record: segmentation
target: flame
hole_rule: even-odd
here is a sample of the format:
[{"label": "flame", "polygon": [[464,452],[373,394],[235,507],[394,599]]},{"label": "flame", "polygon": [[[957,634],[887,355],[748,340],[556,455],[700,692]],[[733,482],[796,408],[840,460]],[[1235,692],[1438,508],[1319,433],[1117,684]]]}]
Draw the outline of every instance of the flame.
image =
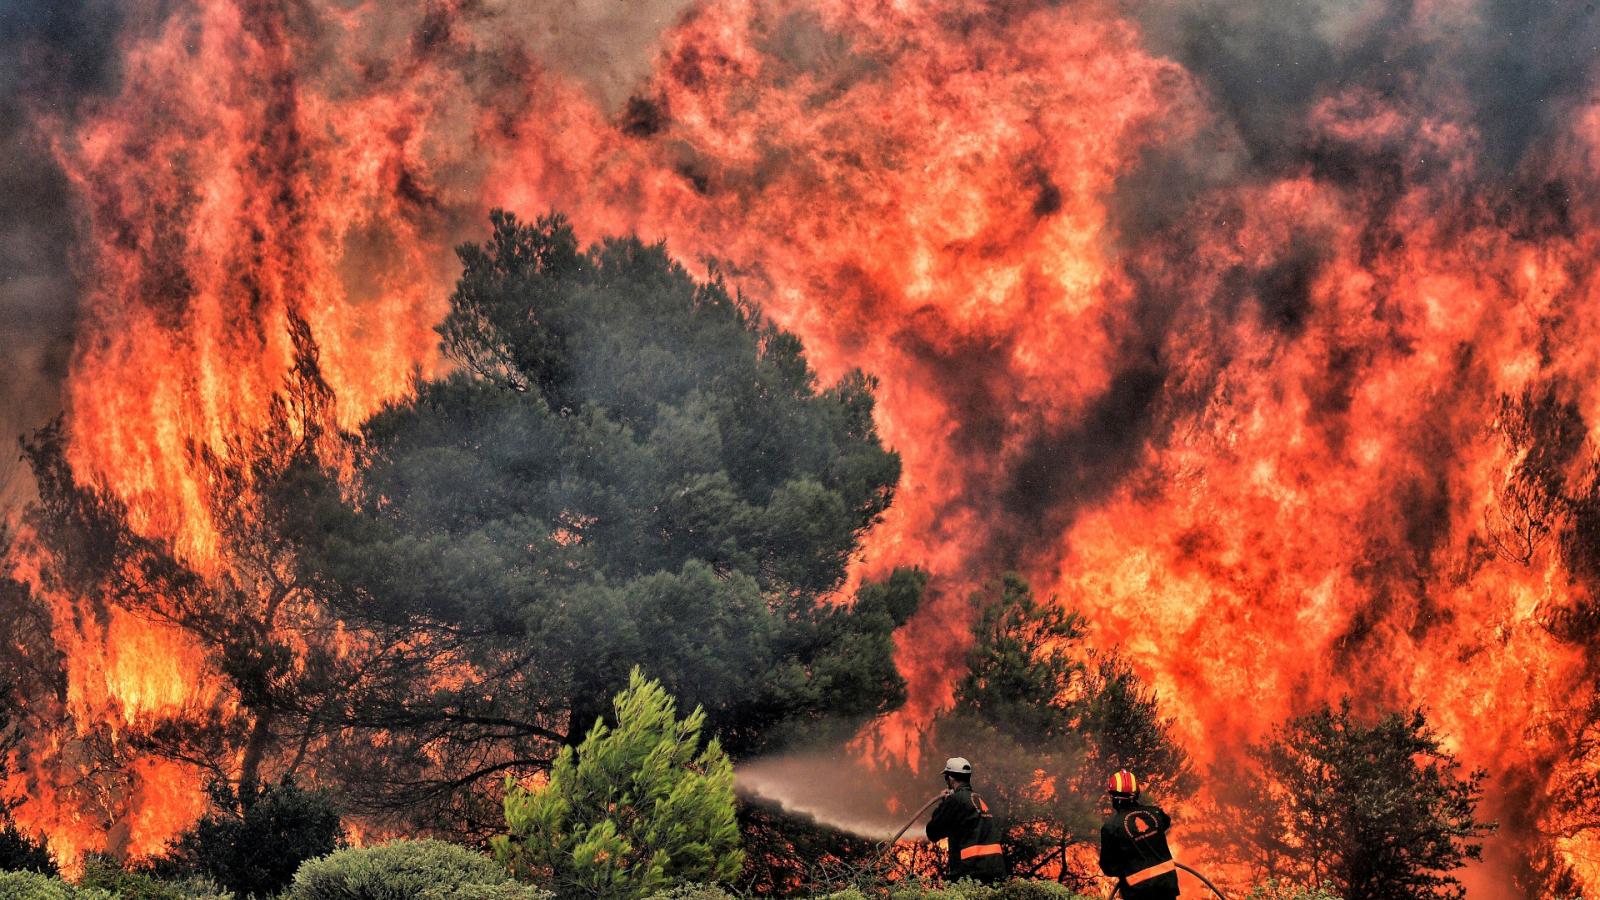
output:
[{"label": "flame", "polygon": [[[346,427],[405,392],[411,372],[437,369],[432,333],[449,281],[448,245],[490,207],[568,211],[585,237],[632,230],[726,273],[782,325],[799,333],[824,379],[858,366],[879,377],[879,426],[906,463],[895,507],[868,538],[856,576],[911,562],[935,572],[931,604],[896,640],[913,701],[865,742],[872,752],[912,757],[926,721],[946,703],[967,637],[962,601],[973,584],[1006,567],[1089,614],[1101,643],[1119,644],[1160,692],[1193,753],[1208,761],[1306,706],[1350,692],[1366,705],[1422,705],[1465,761],[1502,773],[1491,814],[1554,792],[1558,776],[1593,763],[1568,757],[1576,707],[1592,695],[1592,651],[1550,625],[1589,601],[1591,586],[1548,540],[1511,559],[1491,547],[1518,454],[1491,428],[1499,399],[1556,386],[1596,440],[1595,212],[1585,195],[1600,159],[1600,102],[1581,101],[1517,180],[1495,178],[1466,102],[1333,84],[1293,128],[1302,146],[1290,161],[1258,166],[1209,87],[1152,45],[1124,5],[1106,2],[975,7],[949,0],[705,0],[662,35],[652,74],[618,113],[529,53],[533,25],[490,4],[438,2],[419,12],[340,3],[289,13],[245,0],[203,0],[165,14],[140,9],[126,33],[121,90],[72,119],[43,116],[43,126],[82,203],[89,293],[67,393],[73,471],[125,500],[141,532],[170,538],[202,572],[221,565],[206,483],[187,450],[257,431],[291,361],[284,323],[291,311],[311,322]],[[52,598],[78,721],[134,723],[228,703],[182,636],[125,616],[90,628],[79,598]],[[181,806],[134,821],[131,847],[150,847],[194,810]],[[1204,172],[1142,187],[1137,174],[1158,158],[1202,159]],[[1400,26],[1430,30],[1470,12],[1424,3]],[[1586,840],[1564,839],[1554,848],[1599,887]],[[1543,826],[1535,823],[1498,836],[1502,868]],[[56,834],[71,816],[42,803],[31,822]],[[139,776],[183,784],[183,773],[146,763]],[[58,846],[94,846],[87,831]]]}]

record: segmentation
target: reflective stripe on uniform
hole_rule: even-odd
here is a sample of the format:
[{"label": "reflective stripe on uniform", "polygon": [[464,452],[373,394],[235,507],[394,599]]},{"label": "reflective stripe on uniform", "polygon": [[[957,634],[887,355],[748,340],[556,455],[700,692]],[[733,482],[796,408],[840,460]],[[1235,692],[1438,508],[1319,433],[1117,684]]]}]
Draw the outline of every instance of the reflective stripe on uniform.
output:
[{"label": "reflective stripe on uniform", "polygon": [[1132,886],[1168,873],[1176,873],[1176,863],[1172,859],[1157,865],[1147,868],[1126,876],[1125,881]]},{"label": "reflective stripe on uniform", "polygon": [[1003,848],[998,844],[988,844],[984,845],[974,845],[963,848],[960,852],[960,858],[964,860],[976,857],[1001,854]]}]

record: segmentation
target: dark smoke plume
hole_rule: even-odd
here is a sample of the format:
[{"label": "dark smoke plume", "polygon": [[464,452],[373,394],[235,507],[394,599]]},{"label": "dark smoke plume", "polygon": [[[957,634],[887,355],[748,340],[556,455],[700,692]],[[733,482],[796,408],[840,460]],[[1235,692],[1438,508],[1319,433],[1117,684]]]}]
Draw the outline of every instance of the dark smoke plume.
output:
[{"label": "dark smoke plume", "polygon": [[[35,115],[69,116],[79,98],[111,88],[116,79],[114,46],[121,19],[114,5],[104,0],[9,0],[0,6],[0,353],[6,361],[0,368],[0,437],[6,440],[31,430],[55,414],[74,334],[79,286],[73,274],[72,253],[76,237],[68,186],[33,123]],[[20,488],[14,478],[0,486],[0,503]],[[0,481],[16,470],[0,464]],[[8,464],[16,451],[10,446],[3,451]]]}]

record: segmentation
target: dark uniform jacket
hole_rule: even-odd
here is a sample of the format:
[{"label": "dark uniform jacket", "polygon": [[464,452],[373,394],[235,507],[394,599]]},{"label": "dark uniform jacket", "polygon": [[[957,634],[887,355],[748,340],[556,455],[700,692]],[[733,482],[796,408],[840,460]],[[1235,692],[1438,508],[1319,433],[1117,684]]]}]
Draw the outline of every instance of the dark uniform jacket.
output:
[{"label": "dark uniform jacket", "polygon": [[998,827],[986,803],[973,792],[970,784],[962,784],[943,799],[935,809],[926,829],[929,840],[948,839],[948,877],[951,881],[967,878],[988,882],[1004,880],[1009,874],[1003,857]]},{"label": "dark uniform jacket", "polygon": [[1156,805],[1132,804],[1116,808],[1101,828],[1100,867],[1105,874],[1119,878],[1122,885],[1121,896],[1127,900],[1169,900],[1178,896],[1179,891],[1175,865],[1166,837],[1171,825],[1170,817]]}]

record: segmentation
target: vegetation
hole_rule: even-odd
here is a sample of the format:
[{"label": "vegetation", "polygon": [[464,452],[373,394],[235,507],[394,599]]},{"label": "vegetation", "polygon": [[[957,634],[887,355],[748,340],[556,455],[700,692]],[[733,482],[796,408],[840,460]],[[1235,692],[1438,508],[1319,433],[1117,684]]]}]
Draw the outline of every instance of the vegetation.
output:
[{"label": "vegetation", "polygon": [[77,897],[83,897],[93,891],[100,891],[119,900],[232,900],[234,895],[206,879],[197,877],[161,879],[148,872],[132,871],[126,869],[109,857],[91,855],[85,861],[85,871],[77,886]]},{"label": "vegetation", "polygon": [[[486,799],[506,772],[546,769],[562,746],[576,745],[640,661],[678,698],[699,707],[731,753],[754,753],[782,727],[826,718],[863,720],[902,703],[905,685],[893,665],[892,633],[917,602],[837,604],[822,599],[840,586],[861,535],[888,507],[899,472],[898,458],[881,446],[873,421],[872,381],[857,373],[821,388],[793,336],[764,322],[716,280],[698,282],[657,247],[622,238],[582,251],[569,225],[556,215],[530,225],[498,213],[488,242],[461,248],[464,269],[441,330],[444,350],[462,369],[418,386],[415,398],[374,416],[362,432],[368,459],[353,508],[330,481],[320,495],[303,485],[287,493],[303,516],[287,533],[299,541],[309,582],[326,587],[339,616],[393,653],[357,687],[348,712],[371,743],[348,755],[352,786],[370,808],[459,819],[481,835],[489,823],[462,793],[476,789]],[[442,668],[461,674],[448,682],[415,676]]]},{"label": "vegetation", "polygon": [[1246,896],[1244,900],[1342,900],[1339,896],[1323,888],[1310,888],[1279,879],[1272,879],[1256,887]]},{"label": "vegetation", "polygon": [[1281,725],[1266,743],[1249,749],[1250,769],[1215,773],[1213,780],[1220,788],[1233,784],[1212,821],[1211,838],[1218,848],[1244,847],[1241,860],[1261,876],[1329,890],[1345,900],[1414,900],[1418,898],[1463,898],[1466,890],[1451,873],[1482,854],[1478,838],[1494,827],[1475,818],[1484,772],[1459,773],[1459,765],[1428,726],[1422,712],[1386,714],[1366,725],[1354,716],[1347,701],[1337,708],[1325,708]]},{"label": "vegetation", "polygon": [[635,668],[626,689],[614,698],[615,728],[598,721],[578,749],[566,748],[557,760],[546,784],[529,790],[509,781],[504,804],[509,834],[494,839],[495,857],[523,879],[552,886],[563,896],[641,899],[672,885],[703,881],[729,881],[739,872],[743,859],[734,807],[732,765],[714,737],[701,749],[700,732],[706,717],[700,708],[678,720],[675,703],[658,682],[648,680]]},{"label": "vegetation", "polygon": [[549,900],[549,893],[514,883],[505,868],[482,854],[438,840],[397,840],[371,847],[342,850],[302,865],[284,896],[285,900],[390,900],[394,898],[505,900]]},{"label": "vegetation", "polygon": [[325,793],[304,790],[287,780],[278,784],[234,789],[219,781],[212,788],[213,810],[181,837],[164,865],[169,871],[197,874],[210,877],[229,890],[242,896],[273,896],[288,885],[303,861],[329,854],[343,844],[343,827],[330,799]]},{"label": "vegetation", "polygon": [[31,871],[8,871],[0,873],[0,900],[72,900],[83,895],[72,887],[49,875]]},{"label": "vegetation", "polygon": [[7,823],[0,831],[0,871],[30,871],[51,875],[56,874],[56,866],[44,842],[33,838],[19,831],[13,823]]},{"label": "vegetation", "polygon": [[[965,880],[946,884],[934,884],[913,879],[888,885],[886,892],[891,900],[1089,900],[1085,896],[1058,882],[1032,879],[1015,879],[993,886]],[[857,890],[857,897],[863,895]]]}]

